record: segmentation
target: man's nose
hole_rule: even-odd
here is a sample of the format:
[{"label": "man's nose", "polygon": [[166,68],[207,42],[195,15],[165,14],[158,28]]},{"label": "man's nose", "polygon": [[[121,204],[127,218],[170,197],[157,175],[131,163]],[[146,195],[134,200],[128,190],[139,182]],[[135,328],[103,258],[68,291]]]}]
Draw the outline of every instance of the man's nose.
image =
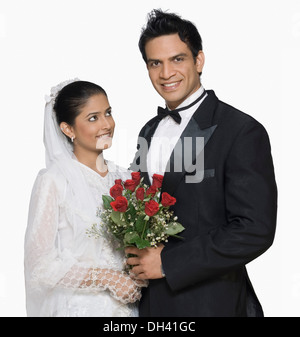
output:
[{"label": "man's nose", "polygon": [[176,72],[174,68],[171,64],[165,63],[167,64],[163,64],[161,68],[160,77],[164,79],[168,79],[175,75]]}]

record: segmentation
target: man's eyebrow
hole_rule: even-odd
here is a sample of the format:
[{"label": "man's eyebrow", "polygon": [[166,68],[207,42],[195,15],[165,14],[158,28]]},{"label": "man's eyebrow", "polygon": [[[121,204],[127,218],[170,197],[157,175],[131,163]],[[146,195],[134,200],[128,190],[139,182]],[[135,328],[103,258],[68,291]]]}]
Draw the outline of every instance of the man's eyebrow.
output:
[{"label": "man's eyebrow", "polygon": [[185,57],[189,56],[185,53],[182,53],[178,54],[174,56],[170,57],[170,60],[173,60],[179,57]]},{"label": "man's eyebrow", "polygon": [[[189,56],[185,53],[180,53],[175,55],[170,57],[169,60],[171,60],[171,61],[179,57],[185,57]],[[147,59],[147,64],[148,64],[152,62],[161,62],[161,60],[159,59]]]},{"label": "man's eyebrow", "polygon": [[160,60],[158,59],[147,59],[147,64],[153,62],[160,62]]}]

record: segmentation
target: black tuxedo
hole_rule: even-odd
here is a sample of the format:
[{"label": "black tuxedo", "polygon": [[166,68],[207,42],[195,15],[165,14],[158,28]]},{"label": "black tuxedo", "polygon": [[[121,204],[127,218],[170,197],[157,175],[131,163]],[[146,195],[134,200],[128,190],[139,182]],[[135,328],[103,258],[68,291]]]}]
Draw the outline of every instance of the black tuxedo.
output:
[{"label": "black tuxedo", "polygon": [[[196,174],[185,169],[180,172],[174,172],[174,163],[177,155],[172,154],[169,162],[171,171],[165,173],[162,189],[175,197],[177,201],[173,210],[186,230],[181,234],[186,240],[170,239],[162,251],[162,262],[166,278],[151,280],[148,288],[144,289],[140,307],[140,316],[263,316],[263,312],[247,274],[245,265],[266,251],[272,244],[275,232],[277,207],[277,191],[268,135],[263,126],[250,116],[218,100],[213,91],[207,91],[208,95],[193,116],[182,134],[181,139],[185,137],[204,137],[204,163],[203,180],[197,183],[187,183],[186,177]],[[146,138],[148,146],[159,121],[155,116],[142,129],[139,136]],[[146,161],[147,149],[145,144],[139,148],[131,169],[136,170]],[[194,145],[192,150],[194,163],[200,154]],[[144,171],[145,182],[149,183],[148,174]]]}]

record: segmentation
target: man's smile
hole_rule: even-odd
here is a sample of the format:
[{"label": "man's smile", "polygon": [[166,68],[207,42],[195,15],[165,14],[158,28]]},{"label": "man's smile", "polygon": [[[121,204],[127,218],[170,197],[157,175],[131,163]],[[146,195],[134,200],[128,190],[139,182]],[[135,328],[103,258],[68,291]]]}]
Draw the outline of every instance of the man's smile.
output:
[{"label": "man's smile", "polygon": [[172,91],[176,89],[180,86],[181,82],[182,81],[178,81],[174,82],[166,83],[161,84],[162,87],[164,91]]}]

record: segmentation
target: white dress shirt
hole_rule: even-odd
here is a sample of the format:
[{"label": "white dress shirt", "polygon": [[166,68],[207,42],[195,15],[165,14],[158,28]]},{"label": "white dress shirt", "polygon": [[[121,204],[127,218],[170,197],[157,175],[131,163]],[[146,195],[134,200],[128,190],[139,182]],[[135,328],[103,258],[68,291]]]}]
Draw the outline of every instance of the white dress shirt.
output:
[{"label": "white dress shirt", "polygon": [[[161,120],[158,125],[153,135],[147,157],[147,167],[150,181],[152,184],[152,177],[154,173],[164,175],[166,168],[168,162],[172,152],[182,133],[186,127],[190,120],[192,116],[206,97],[207,93],[201,100],[194,105],[188,109],[179,112],[182,119],[180,124],[175,122],[172,117],[168,116]],[[175,109],[178,109],[187,106],[194,102],[197,98],[201,96],[204,91],[203,85],[197,91],[190,96]]]}]

